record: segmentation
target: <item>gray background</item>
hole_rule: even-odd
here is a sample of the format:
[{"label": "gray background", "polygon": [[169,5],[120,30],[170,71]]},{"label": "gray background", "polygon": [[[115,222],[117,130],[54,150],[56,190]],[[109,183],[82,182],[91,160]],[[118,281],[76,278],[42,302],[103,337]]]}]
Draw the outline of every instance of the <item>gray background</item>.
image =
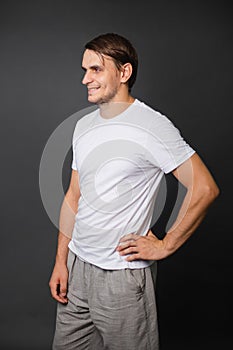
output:
[{"label": "gray background", "polygon": [[[1,248],[0,349],[33,349],[50,350],[54,326],[56,302],[51,299],[48,284],[55,257],[57,230],[48,217],[41,202],[38,182],[40,158],[47,140],[55,128],[68,116],[87,106],[85,88],[81,86],[82,71],[80,67],[81,56],[84,43],[100,33],[116,32],[129,38],[138,50],[140,63],[137,82],[132,94],[170,117],[192,146],[196,149],[214,175],[221,189],[221,195],[196,233],[176,254],[159,263],[158,292],[158,304],[162,350],[177,349],[229,349],[232,345],[232,245],[233,241],[231,217],[232,140],[232,71],[233,53],[232,40],[233,28],[231,2],[221,1],[121,1],[114,2],[102,0],[85,2],[69,1],[0,1],[0,34],[1,144]],[[70,154],[68,154],[64,169],[64,188],[69,177]],[[173,179],[168,177],[169,188],[175,193]],[[166,219],[159,221],[162,228]]]}]

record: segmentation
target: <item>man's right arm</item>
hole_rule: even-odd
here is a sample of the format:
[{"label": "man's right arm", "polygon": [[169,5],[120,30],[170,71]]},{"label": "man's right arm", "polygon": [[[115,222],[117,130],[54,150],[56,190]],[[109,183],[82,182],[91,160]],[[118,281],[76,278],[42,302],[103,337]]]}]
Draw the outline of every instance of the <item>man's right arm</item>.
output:
[{"label": "man's right arm", "polygon": [[78,203],[80,196],[79,178],[77,170],[72,170],[71,178],[69,187],[62,204],[60,215],[58,241],[56,259],[53,271],[50,280],[49,284],[52,296],[56,300],[62,303],[67,303],[68,301],[66,294],[67,294],[68,271],[67,266],[67,259],[69,250],[68,245],[71,239],[74,225],[75,221],[75,216],[77,212],[78,208]]}]

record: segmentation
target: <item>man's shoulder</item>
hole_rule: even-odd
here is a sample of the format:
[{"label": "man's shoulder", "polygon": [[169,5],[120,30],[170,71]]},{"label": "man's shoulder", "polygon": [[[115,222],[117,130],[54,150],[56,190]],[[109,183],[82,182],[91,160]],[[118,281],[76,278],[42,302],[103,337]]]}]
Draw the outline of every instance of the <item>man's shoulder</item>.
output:
[{"label": "man's shoulder", "polygon": [[152,107],[146,103],[138,99],[136,99],[134,106],[134,113],[138,116],[138,120],[142,121],[141,122],[141,123],[145,123],[152,126],[157,126],[164,123],[170,122],[170,120],[163,114],[158,110]]}]

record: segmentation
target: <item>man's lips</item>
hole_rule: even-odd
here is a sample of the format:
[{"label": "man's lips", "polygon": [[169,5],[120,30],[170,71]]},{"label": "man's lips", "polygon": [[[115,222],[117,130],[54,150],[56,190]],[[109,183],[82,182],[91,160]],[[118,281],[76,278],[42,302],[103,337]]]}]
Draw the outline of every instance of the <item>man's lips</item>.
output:
[{"label": "man's lips", "polygon": [[93,92],[99,89],[99,87],[88,87],[88,92]]}]

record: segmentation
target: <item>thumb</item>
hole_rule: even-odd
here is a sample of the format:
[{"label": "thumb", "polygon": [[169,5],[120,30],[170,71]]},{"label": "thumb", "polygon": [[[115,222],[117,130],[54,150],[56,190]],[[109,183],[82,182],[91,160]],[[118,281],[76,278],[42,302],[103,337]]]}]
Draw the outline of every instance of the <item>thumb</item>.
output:
[{"label": "thumb", "polygon": [[67,281],[66,279],[62,279],[60,282],[60,295],[62,296],[66,296],[67,290]]},{"label": "thumb", "polygon": [[150,237],[154,237],[155,236],[151,230],[149,230],[146,235],[146,236]]}]

